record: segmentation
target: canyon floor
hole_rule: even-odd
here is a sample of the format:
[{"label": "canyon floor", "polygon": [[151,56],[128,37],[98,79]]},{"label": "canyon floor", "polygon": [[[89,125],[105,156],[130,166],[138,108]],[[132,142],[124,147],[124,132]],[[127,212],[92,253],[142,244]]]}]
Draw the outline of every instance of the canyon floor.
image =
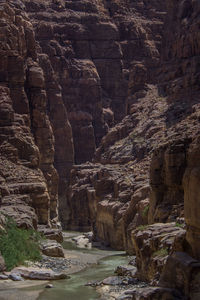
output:
[{"label": "canyon floor", "polygon": [[[108,297],[108,290],[106,293],[103,291],[95,292],[95,287],[86,287],[87,281],[98,282],[96,281],[102,280],[108,275],[114,274],[114,266],[122,263],[126,263],[132,258],[125,256],[125,252],[115,251],[98,243],[98,248],[91,248],[91,245],[85,237],[76,232],[65,232],[64,235],[64,244],[63,242],[65,257],[68,262],[68,267],[61,270],[67,275],[74,274],[74,278],[56,281],[40,280],[26,280],[18,281],[6,280],[0,281],[0,299],[4,300],[11,299],[28,299],[32,300],[41,299],[64,299],[68,298],[73,299],[77,299],[81,296],[84,299],[94,299],[101,298],[99,294]],[[108,258],[108,265],[106,262],[106,267],[99,267],[98,265],[100,260],[105,258]],[[84,243],[78,244],[78,248],[76,243],[71,240],[71,237],[75,238],[80,236]],[[55,267],[59,273],[59,258],[57,258],[52,268],[55,272]],[[32,263],[30,267],[38,267],[39,263]],[[52,289],[45,287],[52,283]],[[49,257],[49,266],[51,266],[51,260]],[[120,284],[116,284],[115,288]]]}]

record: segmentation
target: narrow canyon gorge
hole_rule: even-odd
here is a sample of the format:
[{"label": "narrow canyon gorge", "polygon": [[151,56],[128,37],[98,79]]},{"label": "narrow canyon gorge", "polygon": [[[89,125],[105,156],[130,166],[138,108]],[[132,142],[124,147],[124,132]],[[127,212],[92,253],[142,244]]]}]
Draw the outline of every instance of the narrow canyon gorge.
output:
[{"label": "narrow canyon gorge", "polygon": [[[92,231],[94,240],[112,248],[136,256],[137,278],[150,285],[132,291],[128,298],[115,298],[111,299],[156,300],[200,300],[200,294],[200,11],[200,0],[4,0],[0,0],[0,229],[4,227],[6,216],[12,217],[19,228],[39,230],[52,240],[62,241],[62,230],[68,230],[85,232]],[[0,254],[0,272],[4,269],[3,259]]]}]

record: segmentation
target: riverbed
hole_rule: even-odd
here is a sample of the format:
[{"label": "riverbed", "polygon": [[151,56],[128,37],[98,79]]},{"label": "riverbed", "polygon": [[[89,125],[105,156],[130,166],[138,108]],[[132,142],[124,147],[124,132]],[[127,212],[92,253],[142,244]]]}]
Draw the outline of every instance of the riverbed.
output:
[{"label": "riverbed", "polygon": [[53,288],[45,288],[48,282],[36,282],[32,281],[16,282],[17,283],[10,282],[10,286],[5,284],[5,288],[0,290],[0,299],[19,300],[58,300],[94,300],[100,297],[95,288],[85,285],[89,282],[103,279],[109,276],[113,276],[113,272],[118,265],[128,264],[128,256],[123,251],[116,251],[108,248],[104,249],[93,247],[80,248],[71,240],[81,234],[77,232],[65,232],[63,245],[64,249],[65,257],[71,261],[71,267],[65,271],[71,275],[69,279],[53,281],[49,282],[53,285]]},{"label": "riverbed", "polygon": [[[94,288],[87,286],[85,284],[94,280],[101,280],[108,276],[112,276],[115,268],[120,264],[127,264],[128,258],[125,254],[125,252],[116,251],[109,249],[90,248],[78,248],[74,243],[70,241],[73,237],[73,233],[69,233],[72,237],[68,238],[65,232],[65,242],[62,244],[65,249],[65,256],[80,262],[80,266],[83,267],[85,264],[85,269],[70,275],[71,278],[66,280],[61,280],[52,282],[54,288],[50,289],[46,289],[42,291],[37,300],[58,300],[67,300],[65,299],[74,300],[91,300],[98,299],[99,295]],[[78,235],[80,233],[74,233],[74,236]]]}]

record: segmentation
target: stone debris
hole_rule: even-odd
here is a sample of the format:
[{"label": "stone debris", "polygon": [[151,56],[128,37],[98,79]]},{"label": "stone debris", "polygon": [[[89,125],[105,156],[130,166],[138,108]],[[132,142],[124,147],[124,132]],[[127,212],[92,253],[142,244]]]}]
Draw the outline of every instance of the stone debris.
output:
[{"label": "stone debris", "polygon": [[136,273],[137,269],[135,266],[129,265],[126,266],[122,265],[124,266],[119,266],[115,269],[115,273],[119,276],[129,276],[134,277],[135,273]]},{"label": "stone debris", "polygon": [[64,258],[57,257],[53,257],[45,256],[43,255],[41,260],[37,262],[27,262],[28,266],[33,267],[42,268],[51,269],[55,272],[62,272],[70,268],[71,264],[74,264],[74,262],[72,262],[72,260]]},{"label": "stone debris", "polygon": [[44,287],[47,288],[53,288],[54,287],[53,284],[48,284]]},{"label": "stone debris", "polygon": [[23,281],[23,279],[24,281],[23,276],[21,276],[21,274],[17,271],[14,270],[9,276],[10,279],[14,281]]}]

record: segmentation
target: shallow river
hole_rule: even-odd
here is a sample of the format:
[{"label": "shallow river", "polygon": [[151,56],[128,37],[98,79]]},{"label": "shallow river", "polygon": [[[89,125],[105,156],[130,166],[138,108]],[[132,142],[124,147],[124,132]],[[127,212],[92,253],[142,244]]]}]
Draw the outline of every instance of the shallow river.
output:
[{"label": "shallow river", "polygon": [[[100,298],[94,288],[85,286],[86,283],[95,280],[101,280],[109,276],[113,276],[113,272],[116,267],[121,264],[127,264],[128,258],[124,252],[115,251],[101,250],[96,248],[90,249],[81,249],[76,247],[75,245],[68,241],[65,241],[63,245],[71,257],[74,253],[75,256],[82,256],[81,260],[84,260],[84,256],[86,256],[86,260],[91,263],[87,268],[77,273],[70,275],[70,279],[56,281],[52,282],[54,288],[50,289],[44,289],[40,294],[38,300],[80,300],[92,300]],[[92,263],[96,260],[98,260],[97,264]]]}]

